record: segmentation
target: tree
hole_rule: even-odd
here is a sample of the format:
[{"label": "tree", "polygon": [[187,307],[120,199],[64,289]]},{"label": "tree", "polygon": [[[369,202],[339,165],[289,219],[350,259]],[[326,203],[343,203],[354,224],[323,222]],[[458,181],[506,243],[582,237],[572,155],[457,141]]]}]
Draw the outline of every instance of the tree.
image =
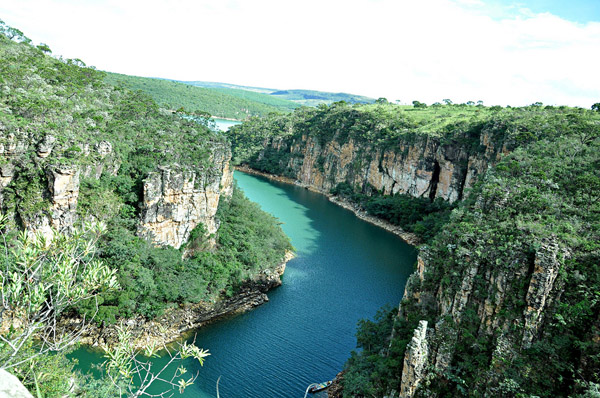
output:
[{"label": "tree", "polygon": [[427,104],[423,103],[419,101],[415,100],[416,101],[412,101],[413,106],[416,108],[427,108]]},{"label": "tree", "polygon": [[448,99],[443,99],[443,102],[447,105],[451,105],[453,103],[452,100]]},{"label": "tree", "polygon": [[[145,396],[164,396],[177,389],[181,393],[196,380],[198,373],[189,376],[186,367],[179,366],[169,379],[162,377],[163,373],[173,364],[177,361],[188,358],[195,358],[202,366],[206,357],[210,355],[207,351],[199,348],[193,344],[184,343],[180,345],[178,350],[172,350],[165,346],[148,345],[144,351],[136,350],[132,343],[132,337],[128,329],[122,326],[118,330],[118,344],[113,347],[103,347],[107,361],[103,364],[107,371],[108,376],[121,395],[133,398]],[[157,372],[153,372],[151,361],[140,361],[141,356],[149,357],[158,357],[157,353],[158,349],[165,350],[170,359]],[[147,392],[148,388],[158,379],[167,385],[167,390],[159,395],[154,395]]]},{"label": "tree", "polygon": [[600,102],[596,103],[594,103],[591,107],[592,110],[595,111],[600,112]]},{"label": "tree", "polygon": [[[13,370],[31,369],[26,373],[32,373],[37,387],[35,365],[52,357],[63,358],[58,356],[48,355],[51,351],[61,353],[69,346],[76,343],[91,319],[84,320],[68,331],[58,326],[61,315],[81,301],[93,299],[102,292],[119,289],[116,279],[116,271],[108,267],[96,258],[95,243],[104,231],[104,224],[89,224],[67,236],[56,232],[50,241],[39,234],[20,233],[16,239],[7,239],[7,235],[0,233],[4,250],[0,255],[0,294],[1,298],[0,317],[0,369]],[[120,327],[118,345],[112,347],[104,346],[107,360],[104,364],[109,379],[122,396],[134,397],[153,396],[145,391],[156,381],[160,380],[167,384],[168,391],[163,392],[159,397],[175,390],[182,391],[194,382],[198,375],[187,375],[187,370],[181,365],[170,379],[161,377],[165,370],[176,361],[187,358],[195,358],[202,364],[209,353],[192,344],[181,344],[178,350],[149,344],[143,352],[133,349],[132,336],[126,328]],[[141,360],[141,353],[148,357],[157,356],[158,348],[166,350],[170,358],[166,365],[157,371],[153,371],[151,362]],[[55,377],[65,377],[63,369],[46,369],[46,373],[51,371]],[[7,217],[0,214],[0,231],[5,229]]]},{"label": "tree", "polygon": [[[86,319],[72,332],[64,332],[57,328],[58,319],[65,310],[80,302],[97,296],[100,292],[117,288],[116,271],[102,264],[95,256],[94,244],[104,230],[104,224],[95,224],[76,230],[69,236],[56,233],[51,241],[39,234],[33,235],[22,231],[15,241],[7,242],[5,235],[1,234],[4,245],[4,251],[0,256],[1,263],[0,276],[1,299],[0,316],[0,368],[9,370],[49,351],[60,351],[76,342],[87,324]],[[30,347],[34,337],[39,338],[38,347],[33,354],[25,349]],[[6,224],[6,217],[0,214],[0,231]]]}]

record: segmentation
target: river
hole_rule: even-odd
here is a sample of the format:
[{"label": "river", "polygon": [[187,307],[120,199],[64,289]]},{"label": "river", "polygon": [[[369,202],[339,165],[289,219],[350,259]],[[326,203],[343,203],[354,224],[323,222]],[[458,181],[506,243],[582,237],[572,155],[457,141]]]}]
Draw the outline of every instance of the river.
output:
[{"label": "river", "polygon": [[[216,397],[215,384],[220,375],[220,396],[224,398],[269,397],[302,397],[308,384],[332,379],[341,370],[356,342],[354,334],[358,320],[372,317],[380,307],[388,303],[397,307],[416,258],[416,250],[391,233],[358,219],[354,214],[329,202],[326,197],[296,186],[271,181],[236,171],[234,178],[250,199],[260,204],[263,209],[279,218],[285,231],[297,251],[297,257],[288,263],[283,279],[283,285],[269,292],[269,302],[247,313],[212,324],[197,331],[196,344],[212,352],[202,368],[193,363],[185,363],[189,371],[201,370],[195,385],[187,388],[182,397]],[[88,369],[90,362],[99,362],[99,355],[81,348],[76,354],[83,369]]]}]

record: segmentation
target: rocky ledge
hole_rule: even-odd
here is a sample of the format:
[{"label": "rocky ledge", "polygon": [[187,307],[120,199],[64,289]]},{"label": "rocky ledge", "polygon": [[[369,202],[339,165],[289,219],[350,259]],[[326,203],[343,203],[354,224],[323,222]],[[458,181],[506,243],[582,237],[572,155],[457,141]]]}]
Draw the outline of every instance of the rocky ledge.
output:
[{"label": "rocky ledge", "polygon": [[[148,320],[140,316],[122,322],[131,331],[134,341],[134,346],[139,349],[152,344],[159,346],[167,344],[177,340],[186,332],[200,327],[224,317],[242,313],[254,308],[268,301],[267,291],[282,284],[281,279],[285,269],[286,263],[294,257],[293,253],[288,251],[280,264],[274,269],[266,269],[252,279],[246,282],[234,296],[228,298],[224,297],[217,300],[186,305],[166,310],[162,316],[152,320]],[[80,341],[84,344],[97,347],[114,345],[118,340],[117,325],[100,325],[93,324],[88,326],[84,335]],[[69,329],[73,329],[83,321],[81,319],[70,318],[63,321],[63,326]]]}]

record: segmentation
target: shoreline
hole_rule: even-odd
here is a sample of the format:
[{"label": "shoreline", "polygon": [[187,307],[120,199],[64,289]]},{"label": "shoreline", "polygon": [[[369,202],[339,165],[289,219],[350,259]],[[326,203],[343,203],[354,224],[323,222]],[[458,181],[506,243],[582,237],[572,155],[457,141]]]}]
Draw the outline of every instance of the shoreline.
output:
[{"label": "shoreline", "polygon": [[[91,348],[100,348],[104,346],[112,346],[118,341],[117,326],[122,325],[129,329],[133,338],[133,345],[135,349],[141,349],[149,345],[164,346],[185,338],[189,337],[191,331],[229,316],[234,316],[248,311],[269,301],[266,293],[282,284],[281,278],[284,273],[287,262],[294,258],[296,254],[287,250],[285,255],[277,266],[273,269],[266,269],[245,283],[239,291],[231,297],[191,304],[181,305],[177,307],[166,309],[162,315],[150,321],[141,316],[129,319],[122,319],[119,324],[105,325],[99,325],[95,323],[88,324],[86,329],[79,342]],[[78,318],[68,318],[61,321],[61,326],[68,330],[81,324],[82,320]]]},{"label": "shoreline", "polygon": [[398,236],[407,243],[413,246],[417,246],[422,243],[415,234],[405,231],[400,227],[389,222],[368,214],[368,213],[355,204],[347,200],[315,188],[307,184],[302,183],[290,178],[259,171],[251,168],[246,165],[234,166],[234,169],[249,174],[261,176],[272,180],[298,186],[326,196],[328,200],[337,205],[354,213],[360,219],[384,229]]},{"label": "shoreline", "polygon": [[211,115],[211,119],[218,119],[230,121],[236,121],[241,123],[245,121],[243,120],[242,120],[231,118],[216,116]]}]

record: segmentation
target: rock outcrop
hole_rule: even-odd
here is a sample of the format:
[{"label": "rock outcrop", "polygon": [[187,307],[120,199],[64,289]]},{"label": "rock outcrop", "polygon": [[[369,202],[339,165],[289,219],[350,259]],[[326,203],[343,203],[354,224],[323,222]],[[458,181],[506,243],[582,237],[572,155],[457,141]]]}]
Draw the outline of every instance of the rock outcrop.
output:
[{"label": "rock outcrop", "polygon": [[[41,172],[35,189],[25,197],[18,199],[22,193],[15,189],[17,197],[11,205],[9,213],[15,216],[14,224],[19,225],[30,233],[39,233],[48,238],[52,237],[53,231],[70,232],[77,221],[77,208],[81,178],[99,179],[103,175],[116,175],[120,167],[120,162],[114,153],[112,144],[106,140],[69,147],[78,155],[71,163],[64,162],[70,158],[63,156],[59,161],[55,158],[65,151],[58,143],[55,137],[48,135],[38,139],[33,136],[19,133],[7,135],[0,140],[0,209],[5,205],[3,190],[22,179],[30,178],[22,171],[33,167]],[[157,245],[168,245],[178,248],[187,241],[191,231],[199,224],[203,224],[207,236],[214,236],[219,226],[215,216],[220,198],[231,196],[233,189],[233,172],[229,165],[231,150],[222,143],[211,144],[211,157],[208,162],[209,166],[203,168],[196,165],[158,167],[157,171],[149,173],[144,184],[144,196],[138,231],[140,235],[148,238]],[[19,201],[30,204],[24,212],[19,207]]]},{"label": "rock outcrop", "polygon": [[[41,175],[36,175],[37,181],[30,185],[36,187],[25,195],[17,188],[13,189],[23,202],[36,202],[36,211],[22,211],[20,204],[13,203],[10,207],[12,215],[19,218],[18,223],[30,233],[39,233],[48,238],[52,236],[53,230],[69,233],[77,219],[77,208],[80,181],[82,177],[100,178],[104,172],[115,176],[120,166],[112,153],[112,145],[105,140],[93,145],[93,150],[89,150],[90,144],[78,147],[81,157],[64,162],[70,158],[64,156],[64,147],[60,146],[54,136],[47,135],[38,140],[35,134],[17,133],[7,134],[0,142],[0,204],[0,208],[5,207],[3,190],[22,179],[31,183],[32,174],[41,171]],[[57,151],[63,155],[56,155]]]},{"label": "rock outcrop", "polygon": [[[404,319],[407,314],[416,311],[436,313],[437,322],[430,330],[426,340],[428,350],[423,350],[420,341],[424,341],[423,320],[414,331],[414,338],[407,348],[403,371],[401,397],[412,397],[423,377],[432,370],[439,375],[450,370],[455,355],[459,331],[463,322],[478,322],[475,328],[479,337],[492,341],[494,349],[491,362],[490,378],[486,387],[491,392],[494,388],[496,371],[509,362],[520,350],[528,348],[537,339],[545,314],[544,310],[562,294],[561,288],[556,281],[563,260],[570,255],[560,248],[555,237],[543,240],[533,259],[521,254],[512,261],[513,271],[494,270],[465,255],[464,260],[465,265],[462,271],[454,270],[454,274],[461,276],[456,289],[439,286],[435,291],[424,286],[424,277],[430,269],[428,248],[423,246],[417,262],[417,271],[412,275],[407,283],[403,301],[400,306],[399,316]],[[522,313],[507,313],[506,300],[518,300],[523,297],[524,309]],[[429,364],[427,368],[419,366],[420,362]],[[526,294],[520,288],[525,282]],[[418,357],[417,353],[424,353],[424,357]],[[468,307],[471,313],[466,313]]]},{"label": "rock outcrop", "polygon": [[400,388],[400,398],[412,398],[420,382],[423,377],[428,355],[427,332],[427,321],[421,320],[418,327],[414,332],[414,335],[411,341],[407,346],[405,355]]},{"label": "rock outcrop", "polygon": [[[232,195],[233,170],[228,166],[231,155],[230,151],[224,147],[214,151],[212,161],[214,165],[213,169],[200,174],[178,167],[160,167],[159,171],[150,173],[144,184],[144,197],[140,223],[138,230],[139,234],[159,245],[167,245],[178,248],[187,241],[192,230],[199,224],[203,224],[206,235],[210,237],[216,233],[219,226],[215,217],[220,199],[224,196],[228,197]],[[210,244],[214,245],[214,237]]]},{"label": "rock outcrop", "polygon": [[383,150],[368,142],[356,142],[353,138],[343,139],[337,133],[331,141],[321,144],[318,138],[310,135],[270,138],[266,139],[263,143],[265,149],[258,154],[257,161],[274,152],[279,154],[280,161],[279,170],[285,170],[285,175],[326,194],[340,183],[348,183],[363,190],[370,186],[386,195],[400,193],[417,197],[442,198],[452,202],[462,198],[464,193],[488,167],[498,161],[502,155],[508,153],[509,149],[505,143],[495,141],[492,133],[483,132],[479,140],[479,147],[475,150],[469,145],[458,142],[442,143],[441,138],[425,136],[402,140],[391,149]]},{"label": "rock outcrop", "polygon": [[22,384],[17,377],[9,373],[5,369],[0,369],[0,398],[34,398],[29,392]]}]

